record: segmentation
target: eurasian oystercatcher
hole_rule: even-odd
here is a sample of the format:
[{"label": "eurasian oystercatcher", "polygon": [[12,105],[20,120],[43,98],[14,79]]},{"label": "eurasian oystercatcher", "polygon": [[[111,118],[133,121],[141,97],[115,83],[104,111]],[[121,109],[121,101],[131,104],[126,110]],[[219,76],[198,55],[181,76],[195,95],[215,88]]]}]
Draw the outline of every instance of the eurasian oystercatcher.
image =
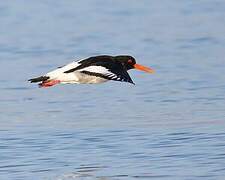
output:
[{"label": "eurasian oystercatcher", "polygon": [[30,83],[35,83],[40,82],[38,87],[49,87],[60,83],[65,84],[70,83],[81,84],[88,83],[92,84],[105,82],[109,80],[120,81],[128,82],[134,84],[132,80],[127,71],[131,69],[136,69],[144,71],[148,73],[153,73],[154,71],[153,69],[137,64],[135,60],[132,56],[124,55],[114,56],[102,55],[100,56],[96,56],[81,60],[70,63],[55,70],[51,71],[45,75],[35,78],[29,79]]}]

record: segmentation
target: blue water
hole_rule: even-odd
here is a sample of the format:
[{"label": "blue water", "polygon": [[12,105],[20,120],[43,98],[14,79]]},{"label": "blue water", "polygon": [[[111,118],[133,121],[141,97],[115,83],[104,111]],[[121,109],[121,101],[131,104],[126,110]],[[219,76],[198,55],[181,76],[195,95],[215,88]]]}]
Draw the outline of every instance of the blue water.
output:
[{"label": "blue water", "polygon": [[[0,1],[0,91],[0,179],[9,180],[39,179],[56,180],[92,180],[179,179],[206,179],[213,180],[224,179],[225,175],[225,37],[225,4],[224,0],[154,1],[118,0],[54,1],[50,0],[30,1]],[[125,83],[113,82],[97,85],[61,85],[46,89],[28,83],[27,79],[34,77],[74,60],[100,54],[116,55],[121,54],[129,54],[134,56],[138,63],[151,67],[157,71],[152,75],[132,70],[129,73],[136,85]]]}]

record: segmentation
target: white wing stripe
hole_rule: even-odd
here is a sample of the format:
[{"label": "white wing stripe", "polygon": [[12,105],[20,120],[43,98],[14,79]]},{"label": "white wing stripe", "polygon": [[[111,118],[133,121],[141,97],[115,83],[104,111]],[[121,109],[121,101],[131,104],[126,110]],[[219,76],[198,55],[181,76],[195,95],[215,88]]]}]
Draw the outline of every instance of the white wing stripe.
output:
[{"label": "white wing stripe", "polygon": [[94,73],[99,73],[103,75],[104,75],[113,80],[116,80],[125,81],[125,79],[119,75],[119,76],[111,72],[106,68],[102,66],[91,66],[84,68],[77,71],[86,71]]},{"label": "white wing stripe", "polygon": [[106,68],[102,66],[88,66],[90,67],[85,67],[85,68],[78,70],[81,71],[86,71],[95,73],[99,73],[109,77],[117,76],[111,72]]}]

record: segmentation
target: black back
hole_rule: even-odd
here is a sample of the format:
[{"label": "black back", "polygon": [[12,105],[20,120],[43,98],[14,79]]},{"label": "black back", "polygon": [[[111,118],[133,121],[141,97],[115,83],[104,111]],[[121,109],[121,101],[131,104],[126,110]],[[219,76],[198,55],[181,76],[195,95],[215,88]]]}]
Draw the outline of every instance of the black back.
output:
[{"label": "black back", "polygon": [[[63,73],[70,73],[78,70],[82,70],[80,72],[85,74],[92,75],[97,77],[101,77],[109,80],[122,81],[128,82],[134,84],[131,78],[127,72],[128,69],[127,68],[126,63],[124,63],[116,58],[119,56],[115,56],[101,55],[102,56],[97,56],[88,58],[80,61],[79,62],[80,65],[72,69],[66,71]],[[86,71],[82,71],[83,68],[89,67],[90,66],[102,66],[104,67],[117,76],[117,78],[106,75],[99,73],[92,72]]]}]

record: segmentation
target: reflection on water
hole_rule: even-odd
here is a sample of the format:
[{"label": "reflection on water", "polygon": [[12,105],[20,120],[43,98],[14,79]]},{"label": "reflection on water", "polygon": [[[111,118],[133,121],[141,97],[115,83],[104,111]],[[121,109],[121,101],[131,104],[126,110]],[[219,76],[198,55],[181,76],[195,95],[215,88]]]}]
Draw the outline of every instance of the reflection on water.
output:
[{"label": "reflection on water", "polygon": [[[175,0],[166,2],[144,0],[142,3],[133,0],[115,1],[92,0],[86,1],[65,1],[55,2],[48,0],[44,1],[12,1],[0,1],[0,17],[1,21],[0,36],[0,64],[1,68],[0,85],[0,179],[61,179],[65,180],[74,179],[118,180],[147,179],[223,179],[225,175],[225,143],[224,103],[225,95],[224,56],[225,35],[224,31],[225,3],[221,1],[179,1]],[[36,76],[76,59],[100,54],[129,54],[134,56],[139,63],[152,67],[157,71],[154,75],[145,74],[134,70],[129,72],[136,85],[134,86],[127,83],[110,82],[98,85],[67,85],[46,89],[41,89],[34,85],[27,82],[29,78]]]}]

